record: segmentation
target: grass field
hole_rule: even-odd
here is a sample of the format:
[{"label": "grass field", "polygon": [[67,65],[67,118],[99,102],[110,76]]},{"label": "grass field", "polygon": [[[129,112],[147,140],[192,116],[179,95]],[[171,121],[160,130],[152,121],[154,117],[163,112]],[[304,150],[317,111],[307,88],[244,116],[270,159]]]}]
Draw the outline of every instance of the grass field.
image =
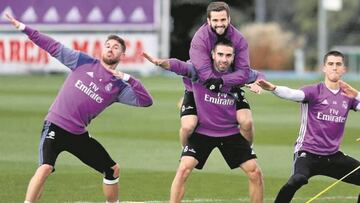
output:
[{"label": "grass field", "polygon": [[[154,105],[149,108],[137,108],[120,105],[113,105],[91,123],[89,128],[90,134],[101,142],[121,167],[120,184],[121,182],[120,196],[122,201],[164,202],[168,200],[169,189],[177,167],[180,153],[180,145],[178,139],[179,118],[176,104],[183,92],[180,78],[165,77],[153,77],[141,79],[154,97]],[[0,202],[6,203],[23,201],[28,182],[37,167],[37,150],[42,123],[45,115],[64,79],[63,75],[57,76],[0,76]],[[265,202],[272,202],[281,186],[285,183],[291,171],[293,144],[297,137],[300,118],[298,104],[279,99],[268,93],[257,95],[247,93],[252,108],[256,131],[255,147],[264,176],[265,184]],[[230,171],[218,151],[214,151],[207,163],[203,171],[195,171],[189,178],[184,202],[249,202],[247,179],[239,169]],[[103,202],[102,185],[102,176],[95,172],[67,153],[62,153],[58,160],[55,173],[48,179],[41,202]],[[342,150],[360,160],[360,143],[356,143],[355,139],[360,136],[360,114],[351,112],[348,120]],[[340,183],[313,202],[342,203],[355,202],[360,188],[349,184]],[[293,202],[305,202],[336,180],[323,177],[314,178],[296,194]],[[282,80],[275,83],[297,88],[312,81],[290,81]],[[351,82],[356,88],[360,89],[360,83]]]}]

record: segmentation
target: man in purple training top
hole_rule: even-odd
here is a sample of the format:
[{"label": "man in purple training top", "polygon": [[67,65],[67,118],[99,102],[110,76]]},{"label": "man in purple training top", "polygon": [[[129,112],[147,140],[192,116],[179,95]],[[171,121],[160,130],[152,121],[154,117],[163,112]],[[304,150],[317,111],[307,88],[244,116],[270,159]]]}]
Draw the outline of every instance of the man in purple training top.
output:
[{"label": "man in purple training top", "polygon": [[[330,51],[325,55],[324,60],[323,72],[325,73],[325,79],[323,83],[305,86],[299,90],[295,90],[282,86],[276,86],[271,83],[264,80],[259,80],[258,83],[263,89],[271,91],[277,96],[284,99],[301,102],[301,125],[299,135],[295,145],[294,156],[294,169],[292,175],[286,184],[282,187],[277,196],[275,202],[278,203],[286,203],[291,201],[296,191],[304,185],[308,183],[309,178],[316,175],[325,175],[336,179],[340,179],[360,165],[360,162],[349,156],[342,153],[339,149],[343,136],[345,124],[349,110],[360,111],[360,93],[340,79],[345,72],[344,59],[343,54],[337,51]],[[360,170],[357,170],[342,181],[360,186]],[[358,200],[360,203],[360,193]]]},{"label": "man in purple training top", "polygon": [[44,187],[45,182],[48,176],[55,170],[54,168],[57,157],[62,151],[67,151],[79,158],[84,163],[101,173],[105,176],[103,180],[103,190],[107,202],[118,202],[118,193],[119,165],[114,162],[103,146],[90,136],[86,129],[89,122],[110,105],[116,102],[123,103],[129,105],[146,107],[152,105],[152,99],[150,95],[139,81],[127,74],[114,70],[125,53],[126,46],[123,39],[115,35],[110,35],[106,41],[101,60],[95,59],[81,52],[69,49],[65,47],[60,43],[45,35],[21,23],[11,16],[6,15],[10,22],[18,29],[27,34],[30,40],[53,56],[70,69],[71,71],[57,97],[50,108],[45,120],[39,148],[39,166],[29,184],[26,195],[25,203],[34,203],[39,199]]},{"label": "man in purple training top", "polygon": [[[231,93],[231,87],[238,85],[245,85],[249,75],[249,58],[248,45],[246,40],[243,36],[230,22],[230,10],[228,5],[224,2],[211,2],[207,8],[207,22],[198,29],[191,42],[191,46],[189,51],[190,59],[196,69],[200,82],[204,84],[210,91],[219,92]],[[185,77],[184,80],[185,91],[180,113],[181,119],[181,127],[179,132],[181,143],[184,146],[188,137],[194,130],[198,121],[197,110],[197,106],[194,100],[192,89],[191,80]],[[235,69],[230,72],[219,77],[213,68],[211,56],[211,51],[214,47],[215,42],[220,38],[228,38],[234,45],[235,52],[234,65],[231,69]],[[241,134],[251,143],[253,142],[253,121],[250,108],[248,109],[241,109],[236,112],[236,117],[240,127]],[[259,94],[261,89],[254,83],[250,85],[250,90]],[[238,95],[243,91],[236,87],[235,91]]]},{"label": "man in purple training top", "polygon": [[[179,203],[184,195],[186,181],[191,172],[195,168],[202,169],[213,148],[218,147],[224,158],[231,169],[240,167],[247,175],[249,179],[249,188],[250,198],[252,203],[259,203],[263,202],[263,183],[261,170],[257,163],[255,154],[250,146],[250,144],[239,132],[235,115],[238,108],[237,105],[245,105],[240,108],[250,108],[242,94],[238,97],[244,102],[239,102],[227,93],[216,93],[209,90],[196,80],[197,74],[193,64],[180,61],[176,59],[165,60],[163,59],[156,59],[146,54],[143,54],[149,61],[161,67],[186,77],[192,78],[193,82],[192,86],[199,120],[198,125],[189,138],[182,151],[182,155],[177,172],[172,184],[170,202],[173,203]],[[224,38],[217,41],[213,50],[212,55],[214,63],[215,75],[220,77],[228,73],[231,65],[234,59],[234,47],[228,39]],[[246,83],[254,82],[257,78],[257,74],[251,74]]]}]

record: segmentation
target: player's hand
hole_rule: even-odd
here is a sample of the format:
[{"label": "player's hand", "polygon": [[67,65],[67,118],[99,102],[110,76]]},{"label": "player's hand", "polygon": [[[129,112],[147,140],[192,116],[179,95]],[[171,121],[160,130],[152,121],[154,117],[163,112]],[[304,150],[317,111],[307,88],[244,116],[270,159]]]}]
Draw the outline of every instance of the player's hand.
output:
[{"label": "player's hand", "polygon": [[8,13],[5,13],[5,15],[9,22],[15,26],[15,28],[17,28],[18,29],[20,25],[20,22],[13,17],[13,16]]},{"label": "player's hand", "polygon": [[145,52],[142,53],[142,54],[145,59],[147,59],[147,60],[155,65],[167,70],[171,69],[170,68],[170,64],[168,60],[164,59],[159,59],[151,56]]},{"label": "player's hand", "polygon": [[219,92],[221,87],[222,87],[223,83],[223,80],[220,78],[210,78],[206,80],[203,84],[206,88],[213,92]]},{"label": "player's hand", "polygon": [[260,86],[262,89],[269,91],[274,91],[276,87],[275,85],[263,79],[261,79],[257,81],[256,80],[256,84]]},{"label": "player's hand", "polygon": [[339,82],[340,87],[342,91],[341,93],[346,96],[352,98],[353,98],[357,97],[358,93],[358,91],[351,86],[345,82],[341,80]]},{"label": "player's hand", "polygon": [[124,75],[125,75],[122,71],[110,69],[105,69],[108,71],[117,78],[123,80],[124,79]]},{"label": "player's hand", "polygon": [[356,141],[359,142],[360,142],[360,138],[357,138]]},{"label": "player's hand", "polygon": [[250,91],[256,93],[256,94],[260,94],[262,90],[262,88],[257,84],[256,83],[256,82],[253,83],[244,85],[248,88],[249,88]]}]

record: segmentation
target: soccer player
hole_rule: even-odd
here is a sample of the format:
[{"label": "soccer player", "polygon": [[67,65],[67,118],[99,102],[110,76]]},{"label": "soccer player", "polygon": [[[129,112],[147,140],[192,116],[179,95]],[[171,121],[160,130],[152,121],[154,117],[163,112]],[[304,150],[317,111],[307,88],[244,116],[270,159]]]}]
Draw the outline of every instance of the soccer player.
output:
[{"label": "soccer player", "polygon": [[[186,77],[192,78],[193,81],[192,86],[199,120],[196,128],[189,138],[182,151],[182,157],[171,187],[170,203],[179,203],[184,196],[185,188],[185,183],[193,168],[202,169],[213,148],[218,147],[224,158],[231,169],[240,168],[247,174],[249,181],[249,188],[250,198],[252,203],[259,203],[263,202],[263,182],[261,170],[256,160],[256,156],[251,147],[249,142],[240,134],[237,126],[236,113],[237,105],[245,105],[240,108],[249,108],[246,102],[239,102],[227,93],[219,93],[213,92],[203,86],[199,80],[196,80],[197,74],[193,64],[180,61],[176,59],[171,59],[167,60],[154,58],[144,54],[149,61],[165,69]],[[223,37],[216,42],[212,54],[216,76],[222,76],[230,71],[230,67],[234,59],[234,48],[231,41]],[[256,80],[256,74],[251,74],[251,77],[245,82],[251,82]],[[246,101],[243,95],[239,95],[240,100]]]},{"label": "soccer player", "polygon": [[[343,153],[339,149],[343,136],[345,124],[349,110],[360,111],[360,96],[357,90],[341,80],[342,75],[345,73],[344,56],[341,52],[335,51],[330,51],[324,57],[323,71],[325,75],[324,82],[306,86],[298,90],[293,89],[283,86],[277,86],[265,80],[259,80],[258,83],[263,89],[271,91],[277,96],[281,98],[301,103],[301,123],[299,135],[295,145],[294,156],[294,168],[293,173],[287,183],[282,187],[277,196],[275,202],[278,203],[287,203],[291,201],[296,191],[306,184],[310,178],[316,175],[322,175],[331,177],[336,179],[340,179],[360,165],[359,161]],[[357,170],[342,181],[360,186],[360,170]]]},{"label": "soccer player", "polygon": [[[198,75],[199,79],[206,87],[215,92],[220,92],[230,93],[231,87],[238,85],[244,85],[249,77],[249,61],[248,44],[243,36],[230,22],[230,10],[228,5],[224,2],[211,2],[207,8],[207,23],[203,24],[197,31],[192,39],[189,53],[191,62],[193,63]],[[192,133],[198,122],[197,111],[192,90],[191,80],[185,77],[184,80],[185,92],[183,98],[183,102],[180,113],[181,121],[181,125],[179,133],[182,146],[184,146],[187,140],[188,136]],[[211,59],[211,52],[217,39],[225,37],[229,39],[233,42],[235,50],[234,67],[233,73],[229,73],[221,76],[222,77],[216,76]],[[254,131],[252,115],[250,109],[243,109],[236,112],[236,117],[240,126],[240,132],[251,144],[253,141]],[[256,93],[260,93],[261,88],[260,88],[254,83],[250,85],[250,90]]]},{"label": "soccer player", "polygon": [[129,75],[115,70],[121,59],[124,56],[126,47],[123,39],[115,35],[110,35],[106,41],[101,60],[95,59],[83,53],[64,47],[64,45],[20,22],[8,14],[7,18],[15,27],[23,32],[37,45],[46,51],[70,69],[71,71],[57,97],[49,110],[44,122],[39,149],[39,166],[29,183],[25,199],[25,203],[34,203],[39,199],[44,187],[47,177],[55,170],[54,166],[58,155],[63,151],[67,151],[77,157],[87,165],[104,175],[103,182],[103,190],[107,202],[118,202],[119,165],[113,160],[102,145],[90,136],[86,128],[90,121],[103,111],[107,107],[116,102],[123,103],[129,105],[146,107],[152,105],[152,99],[150,95],[140,82],[136,79]]}]

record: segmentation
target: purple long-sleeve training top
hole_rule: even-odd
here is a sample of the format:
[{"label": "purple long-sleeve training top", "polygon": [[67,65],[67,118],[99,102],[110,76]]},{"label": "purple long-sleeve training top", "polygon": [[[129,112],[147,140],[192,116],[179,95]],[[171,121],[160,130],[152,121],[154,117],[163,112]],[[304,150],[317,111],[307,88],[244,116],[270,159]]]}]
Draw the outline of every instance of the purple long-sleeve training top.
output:
[{"label": "purple long-sleeve training top", "polygon": [[[208,136],[213,137],[222,137],[229,136],[234,134],[239,133],[238,124],[236,118],[236,102],[234,98],[229,94],[225,93],[215,93],[209,90],[205,87],[197,80],[192,83],[192,89],[194,93],[194,97],[197,109],[198,121],[198,125],[195,132]],[[192,63],[188,62],[184,62],[176,59],[170,59],[170,68],[169,70],[179,75],[192,79],[197,78],[197,72],[194,67]],[[246,83],[250,83],[256,80],[259,75],[257,71],[251,70],[248,78],[247,79]],[[218,78],[228,73],[213,72]]]},{"label": "purple long-sleeve training top", "polygon": [[145,107],[152,105],[152,97],[140,82],[131,76],[126,82],[115,77],[102,66],[99,60],[91,57],[81,52],[67,48],[65,46],[51,38],[27,26],[23,32],[28,35],[29,39],[58,60],[71,70],[56,98],[49,110],[45,120],[49,121],[74,134],[80,134],[86,132],[86,126],[99,114],[112,103],[117,102],[129,105]]},{"label": "purple long-sleeve training top", "polygon": [[354,98],[350,98],[342,94],[342,89],[336,93],[329,90],[324,83],[319,83],[317,84],[309,85],[300,89],[305,93],[305,97],[301,104],[301,124],[298,138],[295,144],[295,152],[303,150],[316,154],[323,155],[328,155],[333,154],[339,151],[340,144],[343,138],[345,125],[348,115],[349,110],[356,110],[359,101]]},{"label": "purple long-sleeve training top", "polygon": [[232,41],[235,50],[234,67],[234,71],[231,73],[225,74],[221,76],[217,76],[216,71],[212,68],[213,66],[211,58],[211,52],[218,38],[218,36],[211,28],[206,22],[197,31],[192,39],[190,48],[189,53],[191,62],[193,63],[197,71],[200,81],[202,82],[210,78],[216,77],[220,77],[223,79],[224,85],[222,92],[228,92],[231,86],[238,85],[244,85],[248,79],[250,71],[249,62],[249,58],[248,43],[244,37],[234,26],[230,24],[226,31],[224,37],[225,37]]}]

